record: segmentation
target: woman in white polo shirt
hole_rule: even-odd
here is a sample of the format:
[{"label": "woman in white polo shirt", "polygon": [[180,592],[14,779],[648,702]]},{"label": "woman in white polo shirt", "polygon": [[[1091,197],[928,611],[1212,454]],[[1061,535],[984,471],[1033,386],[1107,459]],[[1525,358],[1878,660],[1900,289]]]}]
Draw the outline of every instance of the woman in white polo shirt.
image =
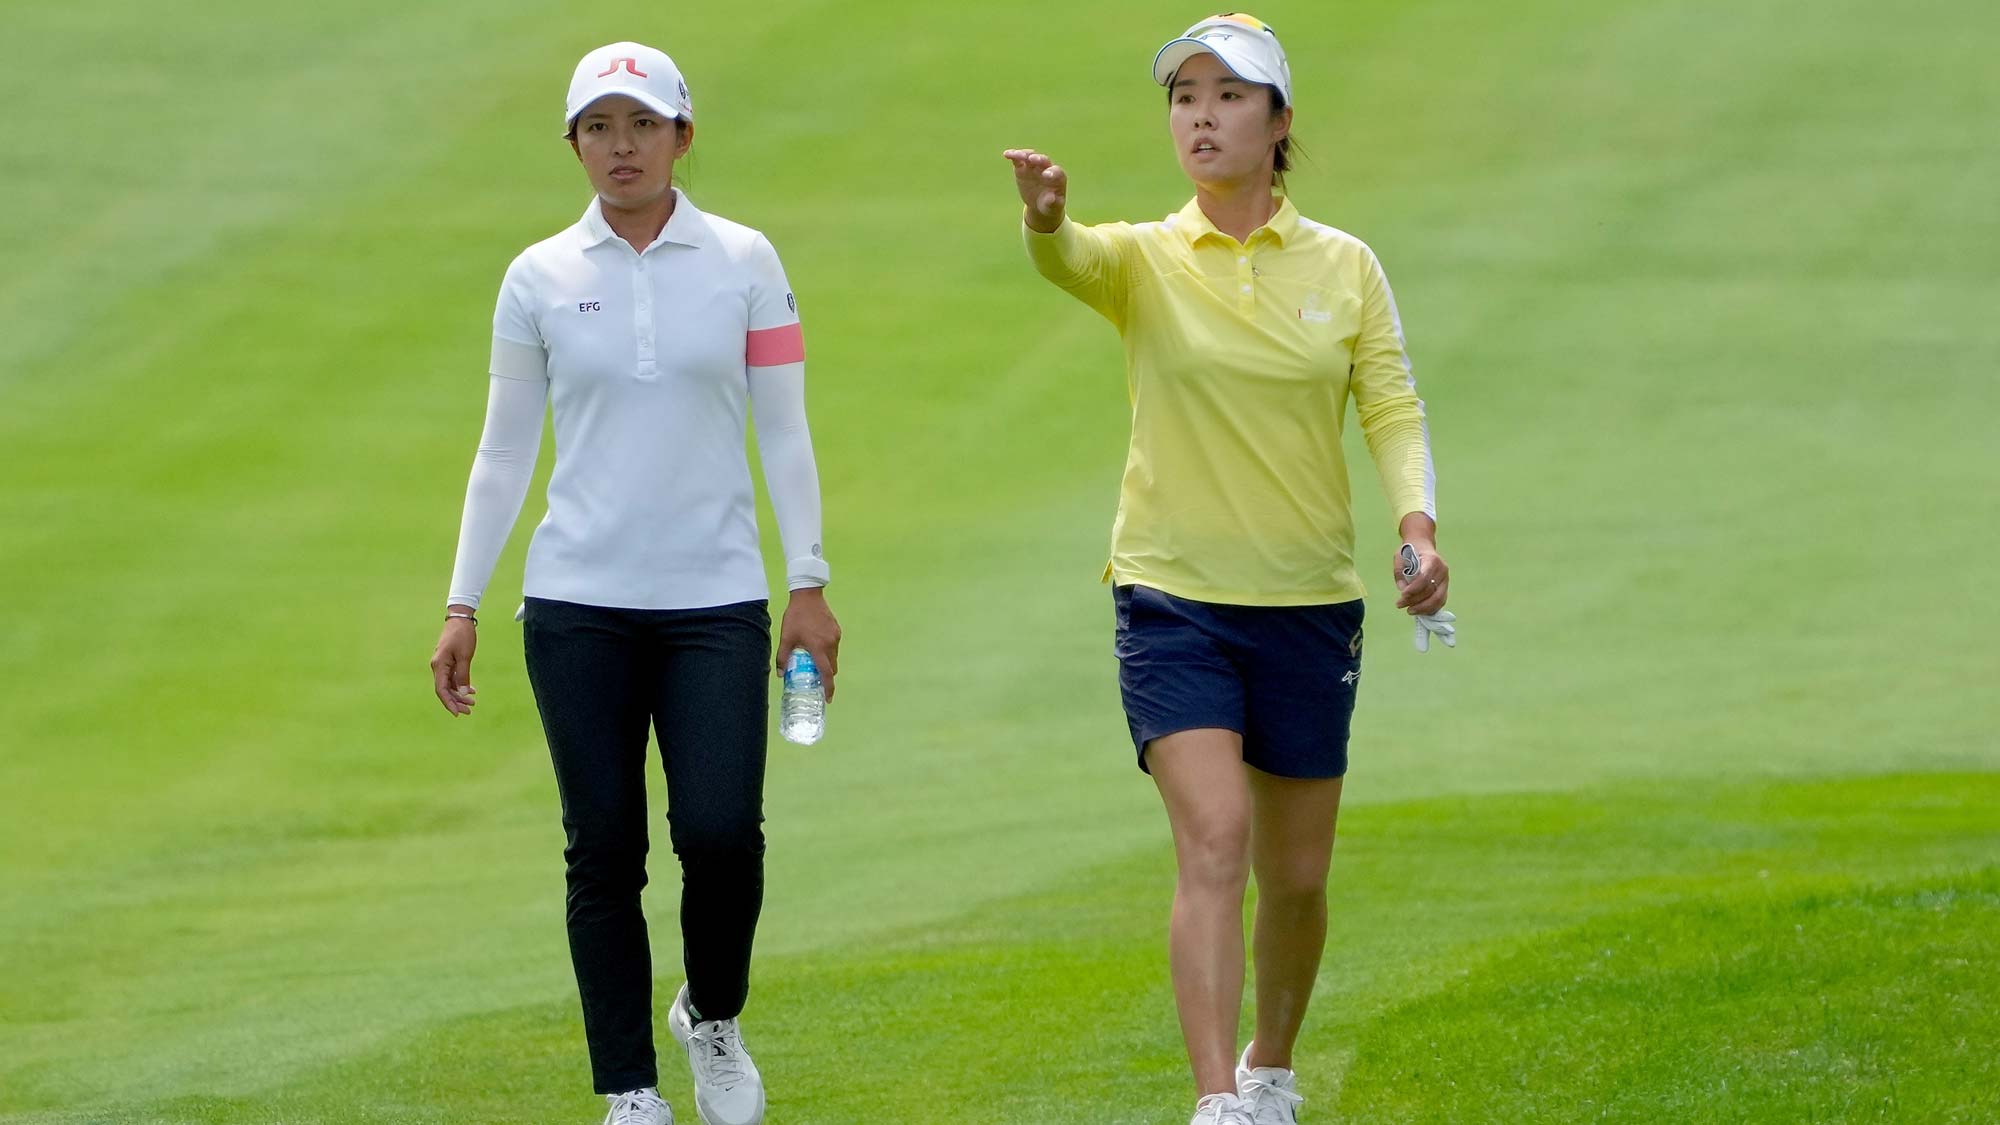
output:
[{"label": "woman in white polo shirt", "polygon": [[470,478],[443,633],[432,662],[436,695],[453,715],[470,714],[477,607],[530,485],[545,407],[552,406],[557,458],[526,564],[523,627],[526,663],[554,763],[567,838],[567,925],[596,1090],[608,1098],[610,1125],[663,1125],[673,1114],[656,1092],[650,949],[641,904],[648,840],[645,781],[648,728],[656,733],[668,785],[670,838],[683,872],[681,920],[686,978],[668,1018],[694,1069],[697,1114],[709,1125],[753,1125],[764,1118],[764,1087],[737,1028],[762,896],[762,797],[772,653],[765,581],[744,439],[750,413],[786,558],[789,593],[776,649],[810,651],[832,697],[840,631],[821,591],[830,574],[821,549],[817,474],[804,408],[803,342],[795,304],[776,252],[759,232],[698,210],[671,181],[694,136],[689,92],[675,64],[661,51],[625,41],[594,50],[578,64],[566,100],[566,135],[596,194],[578,223],[524,251],[508,268],[496,306],[486,422]]}]

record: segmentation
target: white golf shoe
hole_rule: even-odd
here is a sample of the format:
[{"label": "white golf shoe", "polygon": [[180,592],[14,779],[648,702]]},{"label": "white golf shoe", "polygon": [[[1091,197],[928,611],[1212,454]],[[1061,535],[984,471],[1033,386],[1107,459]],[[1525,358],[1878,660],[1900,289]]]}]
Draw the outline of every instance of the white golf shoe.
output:
[{"label": "white golf shoe", "polygon": [[671,1107],[660,1098],[655,1088],[644,1088],[619,1094],[605,1095],[610,1108],[602,1125],[675,1125]]},{"label": "white golf shoe", "polygon": [[687,989],[683,985],[669,1013],[668,1022],[674,1037],[686,1050],[694,1079],[697,1117],[706,1125],[762,1125],[765,1109],[765,1095],[760,1073],[743,1045],[737,1019],[694,1021],[689,1005]]},{"label": "white golf shoe", "polygon": [[1190,1125],[1254,1125],[1247,1103],[1236,1095],[1219,1093],[1204,1096],[1199,1100]]},{"label": "white golf shoe", "polygon": [[1249,1067],[1249,1049],[1247,1045],[1235,1071],[1239,1096],[1247,1107],[1254,1125],[1297,1125],[1297,1106],[1305,1100],[1296,1090],[1296,1075],[1293,1070],[1275,1067]]}]

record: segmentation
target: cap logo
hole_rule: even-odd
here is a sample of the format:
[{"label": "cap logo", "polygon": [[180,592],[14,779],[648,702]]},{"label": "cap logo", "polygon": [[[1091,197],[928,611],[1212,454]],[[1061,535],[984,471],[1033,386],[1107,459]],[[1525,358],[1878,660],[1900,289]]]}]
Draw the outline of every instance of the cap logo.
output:
[{"label": "cap logo", "polygon": [[636,70],[636,59],[626,57],[613,59],[607,69],[596,76],[601,78],[612,75],[618,71],[621,63],[627,72],[641,78],[649,77],[646,73]]},{"label": "cap logo", "polygon": [[1226,20],[1255,30],[1274,33],[1274,29],[1255,17],[1244,13],[1230,12],[1220,14],[1214,18],[1220,20]]}]

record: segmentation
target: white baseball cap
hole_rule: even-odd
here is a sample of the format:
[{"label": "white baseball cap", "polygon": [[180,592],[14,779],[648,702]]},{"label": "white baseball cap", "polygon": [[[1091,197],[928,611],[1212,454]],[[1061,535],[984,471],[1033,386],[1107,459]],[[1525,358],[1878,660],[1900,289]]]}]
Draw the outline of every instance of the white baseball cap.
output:
[{"label": "white baseball cap", "polygon": [[679,70],[669,56],[654,48],[628,41],[610,44],[591,51],[578,63],[569,86],[566,104],[565,135],[590,104],[609,95],[626,95],[667,118],[692,120],[692,108],[687,86]]},{"label": "white baseball cap", "polygon": [[1159,49],[1153,64],[1153,77],[1162,86],[1170,85],[1176,72],[1193,55],[1205,52],[1215,55],[1229,71],[1242,80],[1276,87],[1285,105],[1292,105],[1291,78],[1287,59],[1273,29],[1255,17],[1242,13],[1224,13],[1201,20]]}]

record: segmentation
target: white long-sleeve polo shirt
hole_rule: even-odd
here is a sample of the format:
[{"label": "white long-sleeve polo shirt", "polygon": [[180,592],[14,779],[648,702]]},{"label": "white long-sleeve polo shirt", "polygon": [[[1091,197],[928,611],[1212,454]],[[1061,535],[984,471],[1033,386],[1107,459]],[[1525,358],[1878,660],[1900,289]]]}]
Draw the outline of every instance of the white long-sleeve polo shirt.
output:
[{"label": "white long-sleeve polo shirt", "polygon": [[776,252],[760,232],[700,211],[677,189],[675,211],[655,241],[641,254],[612,231],[595,198],[578,223],[522,252],[507,270],[495,311],[486,424],[470,480],[448,601],[476,607],[527,493],[538,453],[544,405],[551,406],[557,451],[545,515],[530,542],[523,587],[528,596],[603,606],[656,609],[705,607],[768,598],[744,437],[752,411],[792,589],[826,584],[817,475],[804,408],[803,344],[796,304]]}]

